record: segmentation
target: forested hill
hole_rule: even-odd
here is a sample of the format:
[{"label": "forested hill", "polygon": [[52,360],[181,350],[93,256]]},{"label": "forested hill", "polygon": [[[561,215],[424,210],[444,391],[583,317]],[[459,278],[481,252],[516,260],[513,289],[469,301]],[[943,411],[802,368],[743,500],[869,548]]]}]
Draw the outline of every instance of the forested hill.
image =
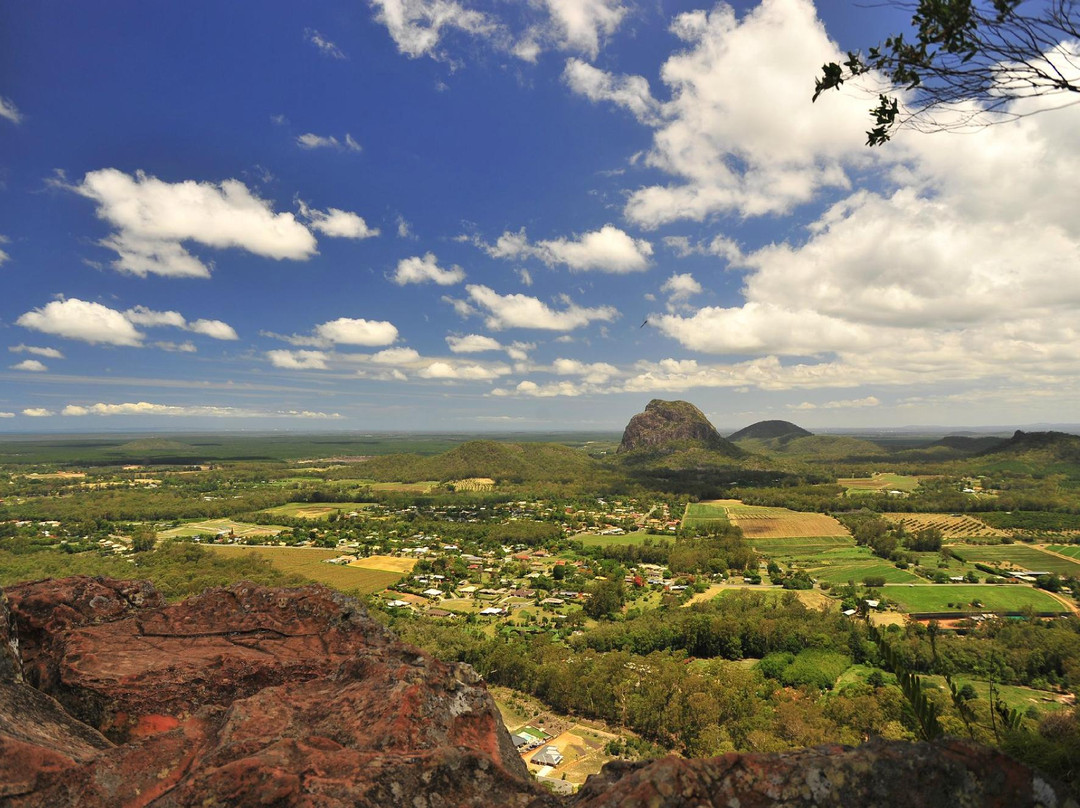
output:
[{"label": "forested hill", "polygon": [[1025,468],[1035,471],[1059,473],[1069,473],[1072,477],[1080,476],[1080,436],[1059,432],[1025,432],[1017,430],[1012,438],[1000,445],[979,453],[976,457],[985,463],[1016,469]]},{"label": "forested hill", "polygon": [[468,441],[447,452],[432,456],[422,456],[414,454],[396,454],[373,458],[357,467],[357,473],[370,479],[402,482],[435,481],[444,482],[472,478],[492,478],[498,483],[550,482],[561,483],[592,481],[602,482],[613,474],[606,466],[583,451],[558,444],[544,443],[507,443],[488,440]]},{"label": "forested hill", "polygon": [[754,423],[728,436],[728,440],[735,442],[747,439],[769,440],[774,439],[786,439],[790,440],[795,438],[811,436],[813,433],[791,422],[782,420],[767,420]]}]

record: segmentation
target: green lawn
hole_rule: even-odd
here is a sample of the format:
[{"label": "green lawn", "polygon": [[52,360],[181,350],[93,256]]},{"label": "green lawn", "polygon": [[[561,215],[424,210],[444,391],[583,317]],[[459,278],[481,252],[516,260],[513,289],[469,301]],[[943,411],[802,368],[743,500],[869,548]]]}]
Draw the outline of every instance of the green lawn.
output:
[{"label": "green lawn", "polygon": [[330,549],[285,547],[249,547],[222,545],[208,545],[207,549],[232,557],[247,553],[252,553],[268,559],[274,567],[283,571],[297,574],[339,590],[367,594],[380,591],[396,583],[405,577],[405,573],[322,563],[324,559],[340,556],[340,551]]},{"label": "green lawn", "polygon": [[1022,544],[975,546],[954,546],[953,548],[960,557],[971,563],[978,562],[995,565],[1007,562],[1024,569],[1035,571],[1047,571],[1070,577],[1075,576],[1080,577],[1080,562],[1071,561],[1041,551],[1033,547]]},{"label": "green lawn", "polygon": [[1080,559],[1080,545],[1049,545],[1048,549],[1059,554],[1068,556],[1072,558]]},{"label": "green lawn", "polygon": [[640,545],[650,539],[654,542],[663,541],[674,542],[674,536],[653,535],[643,531],[636,531],[620,535],[605,535],[579,534],[573,538],[582,542],[583,546],[590,547],[597,546],[604,547],[614,545]]},{"label": "green lawn", "polygon": [[[1065,606],[1046,593],[1024,585],[996,585],[942,584],[938,585],[889,585],[882,591],[885,597],[898,603],[901,610],[910,613],[954,611],[958,614],[997,611],[1015,612],[1029,606],[1040,612],[1066,612]],[[971,601],[980,601],[982,606],[970,606]],[[950,601],[955,606],[949,607]]]}]

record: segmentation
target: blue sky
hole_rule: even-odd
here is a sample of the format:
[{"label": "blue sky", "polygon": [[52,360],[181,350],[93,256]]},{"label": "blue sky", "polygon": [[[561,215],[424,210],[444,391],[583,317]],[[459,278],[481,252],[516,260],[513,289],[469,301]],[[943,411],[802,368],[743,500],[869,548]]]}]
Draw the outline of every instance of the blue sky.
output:
[{"label": "blue sky", "polygon": [[[840,51],[876,43],[903,18],[849,3],[767,0],[758,6],[621,0],[359,0],[352,2],[5,4],[0,24],[0,430],[190,429],[493,430],[618,429],[652,397],[690,399],[722,427],[782,417],[811,428],[1080,422],[1076,318],[1080,294],[1080,111],[1047,98],[1016,102],[1014,123],[944,133],[903,132],[883,150],[862,146],[875,87],[868,83],[809,103],[816,70]],[[974,103],[942,112],[945,122],[979,109]]]}]

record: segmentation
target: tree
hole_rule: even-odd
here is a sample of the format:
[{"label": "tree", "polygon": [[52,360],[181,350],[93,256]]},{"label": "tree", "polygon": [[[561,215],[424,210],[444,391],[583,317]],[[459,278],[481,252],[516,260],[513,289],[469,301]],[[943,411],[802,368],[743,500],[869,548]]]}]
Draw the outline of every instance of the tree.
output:
[{"label": "tree", "polygon": [[622,579],[598,581],[592,586],[589,599],[584,605],[584,610],[587,615],[596,619],[608,617],[620,610],[625,601],[624,585]]},{"label": "tree", "polygon": [[1074,43],[1080,38],[1080,11],[1075,0],[1047,0],[1026,4],[1022,11],[1020,0],[919,0],[915,3],[894,0],[892,7],[912,11],[913,42],[903,32],[887,38],[883,45],[869,48],[866,53],[851,51],[843,63],[826,63],[815,83],[814,101],[826,90],[838,89],[849,79],[875,72],[890,86],[878,96],[878,105],[869,111],[875,124],[867,133],[867,146],[887,143],[896,127],[909,127],[927,131],[940,131],[1012,120],[1023,114],[1011,108],[1012,101],[1035,97],[1080,94],[1080,55]]},{"label": "tree", "polygon": [[132,548],[133,552],[140,553],[149,551],[154,548],[156,541],[156,532],[152,526],[148,525],[139,525],[132,531],[131,538]]}]

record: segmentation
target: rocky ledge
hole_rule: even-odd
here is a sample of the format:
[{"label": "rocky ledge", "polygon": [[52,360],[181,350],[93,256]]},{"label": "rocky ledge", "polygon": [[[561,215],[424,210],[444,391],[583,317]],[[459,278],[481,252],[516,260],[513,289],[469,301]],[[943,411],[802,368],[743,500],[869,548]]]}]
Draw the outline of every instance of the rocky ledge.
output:
[{"label": "rocky ledge", "polygon": [[930,746],[874,742],[858,748],[826,747],[781,754],[733,754],[707,760],[664,759],[640,764],[611,764],[573,797],[556,798],[531,780],[483,683],[468,666],[445,664],[398,641],[368,615],[361,604],[320,587],[269,589],[241,583],[170,605],[146,582],[79,577],[10,586],[0,598],[0,806],[411,806],[516,806],[540,808],[835,806],[1047,806],[1076,806],[1037,774],[994,751],[953,740]]}]

